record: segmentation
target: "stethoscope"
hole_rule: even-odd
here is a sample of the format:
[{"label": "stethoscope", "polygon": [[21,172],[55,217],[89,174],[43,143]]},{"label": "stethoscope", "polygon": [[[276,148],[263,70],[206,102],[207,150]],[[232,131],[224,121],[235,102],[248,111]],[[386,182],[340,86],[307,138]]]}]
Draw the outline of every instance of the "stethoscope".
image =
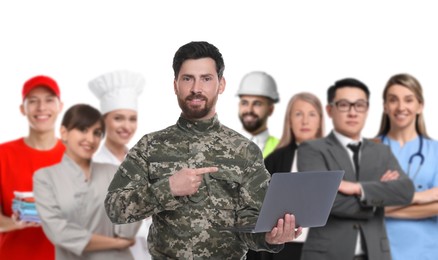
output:
[{"label": "stethoscope", "polygon": [[[423,141],[423,136],[421,135],[419,135],[419,147],[417,152],[411,155],[408,161],[408,166],[407,175],[410,176],[410,172],[412,163],[415,157],[418,156],[420,159],[420,163],[412,178],[412,180],[414,180],[418,174],[423,164],[425,159],[423,153],[422,155]],[[381,138],[382,143],[384,143],[384,139],[387,139],[386,135],[382,135]],[[388,144],[390,147],[390,144],[388,140]]]}]

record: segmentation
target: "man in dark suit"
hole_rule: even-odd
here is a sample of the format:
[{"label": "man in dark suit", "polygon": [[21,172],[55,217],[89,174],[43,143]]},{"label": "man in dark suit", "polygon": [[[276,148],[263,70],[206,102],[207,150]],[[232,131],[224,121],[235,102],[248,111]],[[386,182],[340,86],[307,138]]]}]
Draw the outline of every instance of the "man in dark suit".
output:
[{"label": "man in dark suit", "polygon": [[328,89],[328,103],[326,110],[333,123],[334,129],[327,137],[302,143],[298,149],[298,167],[299,171],[324,170],[345,170],[345,174],[326,225],[318,228],[311,228],[303,248],[301,260],[317,260],[322,259],[345,260],[361,259],[376,260],[391,259],[384,221],[384,206],[409,204],[412,200],[414,189],[412,182],[402,171],[396,159],[387,146],[363,138],[361,134],[368,112],[369,90],[365,84],[355,79],[347,78],[338,81]]}]

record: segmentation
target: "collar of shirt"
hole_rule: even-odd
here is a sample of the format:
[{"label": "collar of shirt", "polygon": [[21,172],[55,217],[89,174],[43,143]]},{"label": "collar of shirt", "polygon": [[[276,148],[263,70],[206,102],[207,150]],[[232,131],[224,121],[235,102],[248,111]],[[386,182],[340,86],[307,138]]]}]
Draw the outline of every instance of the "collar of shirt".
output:
[{"label": "collar of shirt", "polygon": [[[93,157],[93,161],[103,163],[108,163],[116,165],[118,165],[122,163],[107,147],[105,144],[103,144],[98,152],[95,153]],[[126,154],[127,154],[129,150],[126,146],[125,148]]]},{"label": "collar of shirt", "polygon": [[202,120],[190,120],[180,116],[177,123],[177,126],[184,131],[192,133],[200,134],[219,130],[221,125],[218,119],[218,117],[216,113],[213,118]]},{"label": "collar of shirt", "polygon": [[348,149],[347,145],[352,143],[353,144],[358,144],[359,142],[363,142],[363,138],[361,137],[358,139],[361,141],[354,140],[350,138],[345,136],[334,130],[333,131],[333,132],[338,141],[339,141],[346,150],[350,152],[350,149]]},{"label": "collar of shirt", "polygon": [[[66,168],[65,171],[70,173],[71,174],[75,174],[79,180],[80,179],[82,178],[85,181],[83,182],[87,182],[87,180],[84,172],[80,166],[71,158],[66,154],[64,154],[61,162],[71,168]],[[90,173],[92,172],[94,163],[95,162],[91,161],[90,169]],[[90,181],[92,178],[92,174],[90,174]]]},{"label": "collar of shirt", "polygon": [[267,128],[266,130],[254,136],[251,136],[249,139],[255,143],[256,144],[257,144],[261,151],[263,151],[265,144],[269,137],[269,132]]}]

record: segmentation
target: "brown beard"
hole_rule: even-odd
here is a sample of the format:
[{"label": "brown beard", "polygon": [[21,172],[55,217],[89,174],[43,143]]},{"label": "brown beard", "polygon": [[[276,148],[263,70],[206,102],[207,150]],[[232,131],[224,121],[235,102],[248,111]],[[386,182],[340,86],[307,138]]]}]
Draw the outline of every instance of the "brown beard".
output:
[{"label": "brown beard", "polygon": [[[178,97],[178,102],[181,109],[185,117],[189,119],[199,119],[204,117],[209,113],[216,102],[217,98],[211,102],[210,102],[208,98],[200,94],[193,94],[189,96],[188,96],[184,99]],[[203,106],[189,106],[186,102],[191,100],[193,99],[200,99],[205,101],[205,105]]]},{"label": "brown beard", "polygon": [[[263,124],[262,120],[256,115],[252,113],[246,113],[244,114],[239,116],[239,118],[241,122],[243,127],[247,132],[252,133],[259,129]],[[244,116],[250,114],[257,118],[257,119],[254,123],[250,124],[245,123],[243,119]]]}]

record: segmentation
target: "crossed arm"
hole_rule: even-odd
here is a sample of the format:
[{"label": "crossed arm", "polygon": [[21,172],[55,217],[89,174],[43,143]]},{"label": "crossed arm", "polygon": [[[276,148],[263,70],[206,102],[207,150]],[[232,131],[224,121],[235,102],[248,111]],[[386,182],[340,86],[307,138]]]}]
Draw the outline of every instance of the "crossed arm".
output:
[{"label": "crossed arm", "polygon": [[438,215],[438,187],[436,187],[423,191],[415,192],[413,199],[411,204],[403,207],[385,207],[385,215],[388,217],[398,218],[405,219],[419,219],[431,217]]}]

